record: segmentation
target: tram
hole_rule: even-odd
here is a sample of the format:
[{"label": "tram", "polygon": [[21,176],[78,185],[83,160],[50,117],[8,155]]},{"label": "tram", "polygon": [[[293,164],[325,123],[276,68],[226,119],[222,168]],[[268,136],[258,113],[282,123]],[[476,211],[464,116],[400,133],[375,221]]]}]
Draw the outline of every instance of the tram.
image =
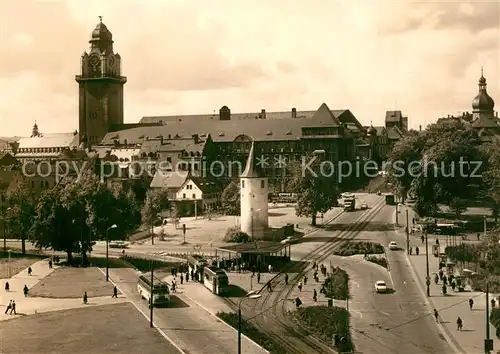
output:
[{"label": "tram", "polygon": [[227,275],[225,271],[217,267],[213,266],[205,266],[204,271],[204,276],[203,283],[209,290],[215,294],[220,295],[224,294],[228,289],[229,284],[229,280]]},{"label": "tram", "polygon": [[187,257],[188,269],[189,272],[192,277],[192,280],[202,282],[204,281],[202,275],[203,277],[203,270],[205,266],[207,266],[208,263],[206,259],[199,255],[191,255]]}]

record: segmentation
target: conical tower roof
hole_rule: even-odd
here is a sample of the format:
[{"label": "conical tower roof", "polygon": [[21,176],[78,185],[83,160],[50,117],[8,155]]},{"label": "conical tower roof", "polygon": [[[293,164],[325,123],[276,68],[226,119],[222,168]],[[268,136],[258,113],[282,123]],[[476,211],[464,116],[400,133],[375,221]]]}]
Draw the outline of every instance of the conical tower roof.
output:
[{"label": "conical tower roof", "polygon": [[259,178],[260,176],[254,164],[254,147],[255,145],[253,140],[252,143],[247,161],[245,169],[241,175],[240,178]]}]

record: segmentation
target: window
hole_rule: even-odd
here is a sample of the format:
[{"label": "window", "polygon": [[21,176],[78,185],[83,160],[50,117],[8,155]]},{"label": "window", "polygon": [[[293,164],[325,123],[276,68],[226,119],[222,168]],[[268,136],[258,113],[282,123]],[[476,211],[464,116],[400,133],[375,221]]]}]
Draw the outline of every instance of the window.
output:
[{"label": "window", "polygon": [[186,194],[184,192],[183,197],[183,199],[186,199]]},{"label": "window", "polygon": [[31,183],[31,187],[34,188],[35,188],[35,181],[32,181]]},{"label": "window", "polygon": [[193,193],[192,195],[192,199],[196,199],[196,194]]},{"label": "window", "polygon": [[171,157],[167,157],[167,162],[170,163],[172,162],[172,158]]},{"label": "window", "polygon": [[244,182],[246,181],[242,180],[241,183],[241,188],[244,188],[245,187],[245,183]]},{"label": "window", "polygon": [[261,188],[265,188],[265,181],[263,180],[261,180]]}]

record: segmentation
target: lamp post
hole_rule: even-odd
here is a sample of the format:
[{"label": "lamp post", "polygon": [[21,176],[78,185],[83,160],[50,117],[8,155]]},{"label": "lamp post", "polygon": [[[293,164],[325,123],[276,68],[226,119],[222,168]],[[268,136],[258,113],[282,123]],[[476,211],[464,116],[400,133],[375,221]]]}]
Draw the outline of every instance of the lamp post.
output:
[{"label": "lamp post", "polygon": [[428,251],[428,234],[426,231],[425,236],[425,248],[426,266],[426,280],[427,292],[427,296],[430,297],[430,286],[431,282],[430,278]]},{"label": "lamp post", "polygon": [[409,213],[407,208],[406,211],[406,236],[407,250],[407,254],[409,254],[410,250],[410,240],[409,236],[410,234]]},{"label": "lamp post", "polygon": [[11,250],[8,250],[8,270],[9,278],[11,278]]},{"label": "lamp post", "polygon": [[109,279],[109,255],[108,251],[109,245],[109,239],[108,234],[110,229],[118,228],[116,224],[113,224],[113,225],[107,228],[106,233],[106,280],[108,283]]},{"label": "lamp post", "polygon": [[241,324],[242,320],[241,311],[241,305],[243,301],[244,300],[249,298],[250,299],[257,299],[261,297],[262,296],[261,294],[257,294],[256,292],[252,290],[253,291],[248,292],[245,297],[242,297],[238,304],[238,354],[241,354]]}]

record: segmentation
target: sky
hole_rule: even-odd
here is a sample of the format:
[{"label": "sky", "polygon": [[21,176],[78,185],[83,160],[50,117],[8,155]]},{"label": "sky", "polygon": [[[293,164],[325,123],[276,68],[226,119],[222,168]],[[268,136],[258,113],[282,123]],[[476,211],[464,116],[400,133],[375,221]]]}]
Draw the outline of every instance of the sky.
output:
[{"label": "sky", "polygon": [[78,86],[73,77],[80,72],[80,57],[89,47],[88,41],[100,15],[113,35],[114,48],[122,57],[122,74],[129,78],[125,88],[125,122],[136,122],[147,115],[209,114],[226,104],[234,113],[268,111],[315,110],[324,102],[332,109],[350,109],[363,124],[383,125],[385,111],[397,109],[408,115],[411,128],[430,123],[445,115],[471,110],[471,101],[477,93],[477,83],[483,65],[490,96],[500,104],[499,92],[500,56],[499,1],[470,2],[450,1],[308,0],[258,0],[244,1],[222,0],[64,0],[1,0],[0,8],[0,136],[29,136],[36,120],[42,133],[71,132],[78,128]]}]

